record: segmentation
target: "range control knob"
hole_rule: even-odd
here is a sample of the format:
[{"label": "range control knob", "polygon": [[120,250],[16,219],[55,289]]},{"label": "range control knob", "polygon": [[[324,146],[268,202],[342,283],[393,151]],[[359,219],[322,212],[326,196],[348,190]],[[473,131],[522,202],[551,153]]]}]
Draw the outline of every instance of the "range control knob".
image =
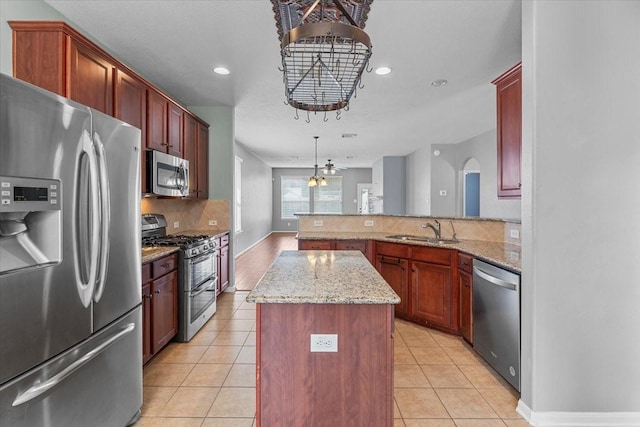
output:
[{"label": "range control knob", "polygon": [[195,248],[190,250],[190,255],[196,255],[198,254],[198,250]]}]

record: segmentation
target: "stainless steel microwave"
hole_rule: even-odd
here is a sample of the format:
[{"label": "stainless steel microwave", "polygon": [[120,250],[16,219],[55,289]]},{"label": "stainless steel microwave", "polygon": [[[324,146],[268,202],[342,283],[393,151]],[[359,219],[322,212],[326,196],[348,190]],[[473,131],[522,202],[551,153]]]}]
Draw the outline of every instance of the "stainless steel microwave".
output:
[{"label": "stainless steel microwave", "polygon": [[147,184],[152,194],[164,196],[186,197],[189,193],[189,161],[157,151],[153,150],[147,152]]}]

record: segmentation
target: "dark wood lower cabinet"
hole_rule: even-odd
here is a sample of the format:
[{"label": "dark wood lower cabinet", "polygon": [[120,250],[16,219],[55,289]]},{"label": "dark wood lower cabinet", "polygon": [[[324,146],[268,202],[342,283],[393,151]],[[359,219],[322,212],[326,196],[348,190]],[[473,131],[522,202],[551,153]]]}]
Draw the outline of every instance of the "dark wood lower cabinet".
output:
[{"label": "dark wood lower cabinet", "polygon": [[217,238],[217,242],[219,250],[219,253],[217,261],[217,266],[218,276],[216,284],[216,291],[218,295],[226,289],[229,285],[230,260],[229,257],[229,234],[227,233]]},{"label": "dark wood lower cabinet", "polygon": [[142,339],[143,345],[143,363],[147,362],[157,353],[177,334],[178,322],[178,290],[177,255],[173,254],[142,266],[142,301],[143,335]]},{"label": "dark wood lower cabinet", "polygon": [[472,315],[472,275],[464,271],[459,270],[460,304],[460,328],[459,326],[460,333],[465,340],[472,344],[473,342]]},{"label": "dark wood lower cabinet", "polygon": [[395,315],[404,318],[408,316],[409,310],[409,277],[408,260],[400,258],[380,255],[376,256],[376,269],[393,289],[400,298],[401,302],[395,305]]},{"label": "dark wood lower cabinet", "polygon": [[363,253],[363,254],[369,261],[373,265],[375,265],[375,259],[373,247],[373,242],[369,240],[308,240],[300,239],[298,242],[298,250],[357,250]]},{"label": "dark wood lower cabinet", "polygon": [[411,316],[435,325],[446,327],[450,327],[451,323],[451,268],[443,265],[412,261],[411,264],[411,273],[412,277],[411,286],[411,292],[412,300],[410,308],[410,312]]},{"label": "dark wood lower cabinet", "polygon": [[142,288],[142,303],[143,341],[143,363],[145,363],[152,357],[151,334],[151,302],[152,298],[151,291],[151,284],[145,284]]},{"label": "dark wood lower cabinet", "polygon": [[177,283],[178,279],[177,272],[174,271],[153,281],[151,286],[152,294],[152,351],[154,354],[167,344],[177,333],[178,322],[177,321],[177,303],[178,299],[177,290]]}]

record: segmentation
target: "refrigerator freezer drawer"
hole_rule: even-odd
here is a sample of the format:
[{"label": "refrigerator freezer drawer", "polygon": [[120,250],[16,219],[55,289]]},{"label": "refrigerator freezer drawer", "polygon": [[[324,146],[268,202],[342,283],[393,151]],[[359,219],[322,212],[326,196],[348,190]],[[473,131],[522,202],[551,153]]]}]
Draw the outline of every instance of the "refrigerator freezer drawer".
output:
[{"label": "refrigerator freezer drawer", "polygon": [[0,427],[45,426],[106,426],[123,427],[137,415],[142,404],[141,339],[141,309],[139,305],[132,311],[90,338],[53,359],[0,387]]}]

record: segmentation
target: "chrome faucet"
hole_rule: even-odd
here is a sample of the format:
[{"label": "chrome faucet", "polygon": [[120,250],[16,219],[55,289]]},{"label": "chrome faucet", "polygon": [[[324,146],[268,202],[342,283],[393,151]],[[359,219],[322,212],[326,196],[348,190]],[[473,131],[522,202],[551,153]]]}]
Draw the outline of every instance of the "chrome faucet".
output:
[{"label": "chrome faucet", "polygon": [[437,239],[441,239],[441,228],[440,224],[438,220],[434,220],[435,224],[435,227],[434,225],[430,223],[426,223],[421,226],[423,229],[429,228],[433,230]]}]

